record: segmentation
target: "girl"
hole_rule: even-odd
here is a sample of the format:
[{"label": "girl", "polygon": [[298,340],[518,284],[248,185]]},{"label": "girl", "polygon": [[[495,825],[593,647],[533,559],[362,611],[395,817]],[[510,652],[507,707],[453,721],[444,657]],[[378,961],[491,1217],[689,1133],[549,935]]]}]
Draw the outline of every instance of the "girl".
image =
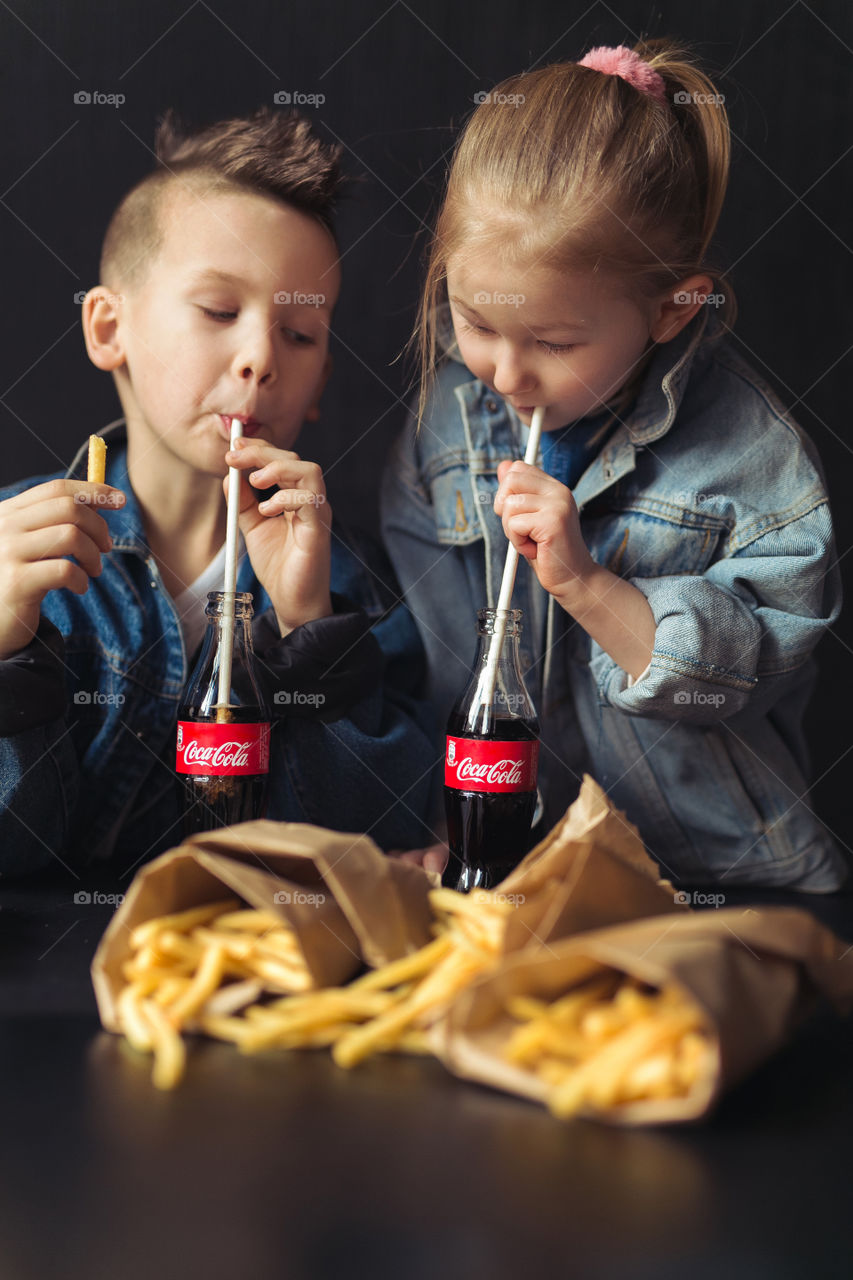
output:
[{"label": "girl", "polygon": [[[431,699],[445,718],[472,663],[476,609],[495,605],[509,538],[530,566],[520,568],[511,605],[523,609],[522,666],[542,724],[540,783],[548,826],[574,799],[583,770],[591,772],[635,824],[664,873],[679,883],[759,883],[821,892],[837,889],[847,874],[845,859],[810,807],[802,716],[813,679],[812,649],[840,607],[827,495],[814,447],[724,336],[734,311],[730,290],[708,255],[728,181],[729,131],[722,97],[703,73],[667,41],[595,51],[583,58],[504,81],[474,112],[457,146],[431,250],[419,326],[423,371],[420,406],[391,457],[382,495],[384,534],[428,652]],[[546,409],[539,466],[520,462],[534,407]]]}]

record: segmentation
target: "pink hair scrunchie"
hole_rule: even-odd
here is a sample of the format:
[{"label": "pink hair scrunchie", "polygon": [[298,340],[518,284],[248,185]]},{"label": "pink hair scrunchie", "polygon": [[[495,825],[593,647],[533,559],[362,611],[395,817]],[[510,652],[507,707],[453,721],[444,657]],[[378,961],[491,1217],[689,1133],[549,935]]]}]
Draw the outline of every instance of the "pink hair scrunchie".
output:
[{"label": "pink hair scrunchie", "polygon": [[614,47],[600,46],[590,50],[578,64],[605,74],[618,76],[640,91],[647,94],[664,106],[667,100],[664,82],[661,76],[635,52],[626,46],[622,45]]}]

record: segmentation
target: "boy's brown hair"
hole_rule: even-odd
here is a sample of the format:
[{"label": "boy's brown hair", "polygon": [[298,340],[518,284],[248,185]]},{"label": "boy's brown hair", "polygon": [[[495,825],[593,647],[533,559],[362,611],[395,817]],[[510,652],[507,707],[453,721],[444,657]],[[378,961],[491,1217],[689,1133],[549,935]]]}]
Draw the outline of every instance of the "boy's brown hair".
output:
[{"label": "boy's brown hair", "polygon": [[137,282],[163,241],[162,211],[165,193],[176,184],[200,196],[234,189],[270,197],[311,216],[335,236],[333,217],[344,180],[340,166],[341,146],[324,142],[314,131],[311,122],[297,112],[281,112],[265,106],[248,117],[228,119],[193,132],[182,126],[174,112],[168,110],[154,135],[157,167],[126,194],[112,216],[102,246],[100,279],[112,288]]}]

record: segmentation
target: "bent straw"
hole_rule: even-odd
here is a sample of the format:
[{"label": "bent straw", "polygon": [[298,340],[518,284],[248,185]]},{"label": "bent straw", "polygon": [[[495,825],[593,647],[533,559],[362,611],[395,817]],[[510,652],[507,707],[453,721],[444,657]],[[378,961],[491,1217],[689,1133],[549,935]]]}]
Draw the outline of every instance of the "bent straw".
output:
[{"label": "bent straw", "polygon": [[[237,559],[237,544],[239,529],[239,505],[240,473],[238,469],[229,466],[227,501],[226,549],[222,626],[222,639],[218,677],[217,722],[227,722],[230,699],[233,654]],[[243,433],[243,426],[239,418],[233,417],[231,421],[230,446],[234,450],[236,441]]]},{"label": "bent straw", "polygon": [[[519,553],[511,542],[508,547],[496,611],[495,624],[489,647],[487,661],[480,674],[474,699],[469,710],[468,729],[472,732],[476,726],[478,709],[483,705],[491,706],[496,678],[497,668],[505,637],[507,614],[515,580]],[[545,410],[538,406],[533,412],[528,440],[524,458],[525,464],[534,465],[538,452]]]}]

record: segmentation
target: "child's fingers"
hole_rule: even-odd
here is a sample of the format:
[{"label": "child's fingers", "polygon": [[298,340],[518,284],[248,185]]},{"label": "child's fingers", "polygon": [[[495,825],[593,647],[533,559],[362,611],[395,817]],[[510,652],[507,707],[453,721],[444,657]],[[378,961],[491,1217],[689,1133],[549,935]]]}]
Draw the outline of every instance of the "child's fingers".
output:
[{"label": "child's fingers", "polygon": [[297,513],[302,519],[309,523],[316,521],[326,523],[325,514],[320,510],[326,506],[325,494],[318,494],[307,489],[280,489],[270,498],[259,504],[259,510],[266,516],[275,516],[287,512]]},{"label": "child's fingers", "polygon": [[498,471],[500,483],[495,499],[494,509],[498,515],[502,514],[508,495],[528,494],[536,496],[537,502],[549,497],[566,499],[570,492],[565,486],[536,467],[517,461],[510,464],[500,463]]},{"label": "child's fingers", "polygon": [[18,586],[17,597],[20,602],[40,602],[49,591],[64,588],[82,596],[88,590],[90,577],[83,568],[68,559],[50,559],[28,564],[21,575]]},{"label": "child's fingers", "polygon": [[88,576],[99,576],[102,570],[101,553],[99,548],[89,535],[75,525],[62,524],[43,528],[21,535],[16,544],[17,560],[25,564],[67,556],[73,556]]},{"label": "child's fingers", "polygon": [[325,496],[325,484],[321,467],[315,463],[303,460],[295,453],[279,450],[270,450],[268,445],[264,453],[248,448],[236,455],[230,451],[226,456],[226,462],[244,472],[248,471],[248,479],[253,487],[263,489],[277,485],[280,489],[299,488]]},{"label": "child's fingers", "polygon": [[325,485],[322,470],[317,464],[303,461],[279,458],[260,468],[250,472],[248,478],[251,484],[257,488],[266,488],[276,484],[280,489],[297,488],[325,496]]},{"label": "child's fingers", "polygon": [[107,522],[87,503],[81,503],[69,494],[60,497],[53,498],[25,507],[15,513],[15,527],[21,533],[29,533],[37,530],[74,524],[85,533],[105,552],[111,548],[111,539]]},{"label": "child's fingers", "polygon": [[265,440],[240,437],[235,443],[235,447],[226,451],[225,460],[228,465],[237,467],[243,470],[249,467],[260,467],[277,458],[293,461],[301,461],[297,452],[279,449]]},{"label": "child's fingers", "polygon": [[92,507],[101,506],[112,510],[125,504],[126,497],[122,491],[109,485],[79,480],[57,479],[37,485],[3,501],[0,506],[5,511],[19,511],[31,506],[54,500],[70,498],[82,505]]}]

